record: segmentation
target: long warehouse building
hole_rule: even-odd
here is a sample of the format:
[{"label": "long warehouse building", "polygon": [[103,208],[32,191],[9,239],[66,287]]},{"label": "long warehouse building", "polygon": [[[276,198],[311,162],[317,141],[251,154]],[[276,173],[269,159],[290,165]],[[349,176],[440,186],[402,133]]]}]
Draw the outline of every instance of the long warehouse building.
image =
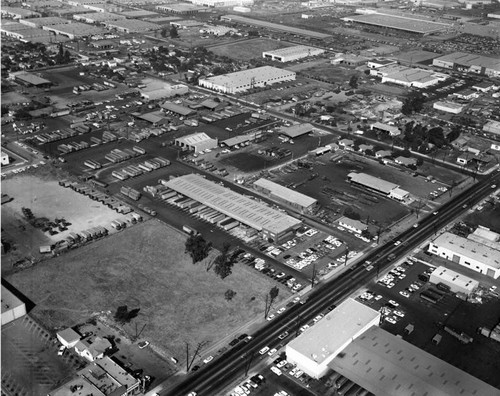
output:
[{"label": "long warehouse building", "polygon": [[319,202],[315,199],[303,194],[266,179],[261,178],[253,183],[254,188],[258,191],[270,197],[275,200],[299,210],[303,212],[312,212],[316,207]]},{"label": "long warehouse building", "polygon": [[263,66],[257,68],[245,70],[227,74],[205,78],[199,80],[199,85],[206,88],[225,93],[232,93],[243,92],[255,87],[262,87],[273,84],[288,81],[293,81],[297,78],[295,72],[270,66]]},{"label": "long warehouse building", "polygon": [[165,185],[173,190],[199,202],[228,216],[262,233],[262,238],[275,242],[279,242],[291,236],[296,229],[300,227],[301,221],[277,210],[273,209],[267,205],[235,192],[228,188],[206,179],[199,175],[194,174],[190,174],[175,178],[167,182]]}]

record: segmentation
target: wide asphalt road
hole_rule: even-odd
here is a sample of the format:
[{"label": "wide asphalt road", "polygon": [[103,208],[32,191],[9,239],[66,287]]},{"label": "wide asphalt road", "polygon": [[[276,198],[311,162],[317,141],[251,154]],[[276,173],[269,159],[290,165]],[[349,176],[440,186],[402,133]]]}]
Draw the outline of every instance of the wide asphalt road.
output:
[{"label": "wide asphalt road", "polygon": [[[436,214],[431,214],[422,220],[418,227],[409,229],[393,240],[369,253],[362,260],[333,280],[314,289],[305,303],[296,305],[253,334],[253,338],[246,342],[242,342],[232,349],[195,373],[189,374],[182,383],[167,388],[167,382],[162,384],[165,390],[160,392],[161,396],[175,396],[186,395],[193,391],[202,396],[219,394],[226,387],[238,376],[243,374],[256,363],[264,357],[257,352],[265,346],[274,347],[286,342],[278,340],[279,335],[285,331],[292,333],[319,314],[340,301],[373,278],[378,276],[378,273],[390,265],[389,255],[402,256],[434,234],[453,219],[492,192],[492,186],[500,181],[500,172],[494,172],[457,196],[453,200],[442,206]],[[395,246],[396,241],[402,242]]]}]

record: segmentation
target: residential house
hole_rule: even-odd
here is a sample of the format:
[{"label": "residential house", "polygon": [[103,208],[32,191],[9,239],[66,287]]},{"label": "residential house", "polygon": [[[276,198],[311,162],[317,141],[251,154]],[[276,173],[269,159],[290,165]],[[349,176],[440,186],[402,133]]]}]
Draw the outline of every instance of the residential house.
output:
[{"label": "residential house", "polygon": [[391,157],[392,156],[392,152],[388,150],[380,150],[375,153],[375,157],[380,159],[381,158]]},{"label": "residential house", "polygon": [[83,357],[92,362],[98,359],[103,358],[106,351],[112,347],[111,343],[107,340],[99,337],[95,337],[92,343],[90,339],[78,341],[75,346],[75,352],[79,355]]},{"label": "residential house", "polygon": [[404,157],[400,156],[396,158],[395,157],[395,162],[398,164],[406,166],[416,166],[417,160],[414,158],[408,157]]},{"label": "residential house", "polygon": [[372,145],[363,144],[359,145],[359,152],[366,153],[368,151],[373,151],[374,146]]},{"label": "residential house", "polygon": [[343,217],[339,219],[339,225],[358,234],[360,234],[364,231],[368,229],[368,226],[360,221],[356,220],[347,217]]}]

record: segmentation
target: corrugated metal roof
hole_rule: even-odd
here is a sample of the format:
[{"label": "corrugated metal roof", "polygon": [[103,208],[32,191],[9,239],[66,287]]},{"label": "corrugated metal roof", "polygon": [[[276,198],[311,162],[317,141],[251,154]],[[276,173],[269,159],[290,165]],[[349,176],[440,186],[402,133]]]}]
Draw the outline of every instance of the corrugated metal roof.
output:
[{"label": "corrugated metal roof", "polygon": [[261,178],[254,182],[254,186],[257,186],[270,191],[274,195],[279,198],[287,201],[292,202],[303,207],[303,208],[307,208],[316,204],[317,200],[308,196],[298,192],[290,189],[266,179]]}]

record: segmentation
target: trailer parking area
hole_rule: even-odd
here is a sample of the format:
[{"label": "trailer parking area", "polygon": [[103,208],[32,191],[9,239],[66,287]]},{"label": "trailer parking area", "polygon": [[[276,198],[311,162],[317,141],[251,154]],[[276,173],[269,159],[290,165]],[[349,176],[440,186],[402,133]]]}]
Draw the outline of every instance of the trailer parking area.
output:
[{"label": "trailer parking area", "polygon": [[[68,326],[85,321],[96,313],[109,311],[110,321],[118,306],[127,305],[129,309],[140,308],[139,317],[121,328],[128,337],[134,335],[136,322],[139,327],[146,325],[142,335],[167,356],[176,356],[180,361],[185,355],[185,340],[193,345],[203,341],[214,342],[255,318],[262,318],[265,304],[264,298],[275,283],[247,267],[238,264],[229,277],[221,281],[212,271],[206,272],[205,263],[193,265],[189,256],[184,253],[185,236],[158,221],[149,220],[104,239],[45,262],[9,277],[10,282],[37,304],[31,314],[49,328]],[[286,288],[280,286],[277,304],[291,295]],[[226,301],[224,295],[229,288],[237,293],[231,301]],[[78,291],[73,287],[76,281],[79,286]]]}]

